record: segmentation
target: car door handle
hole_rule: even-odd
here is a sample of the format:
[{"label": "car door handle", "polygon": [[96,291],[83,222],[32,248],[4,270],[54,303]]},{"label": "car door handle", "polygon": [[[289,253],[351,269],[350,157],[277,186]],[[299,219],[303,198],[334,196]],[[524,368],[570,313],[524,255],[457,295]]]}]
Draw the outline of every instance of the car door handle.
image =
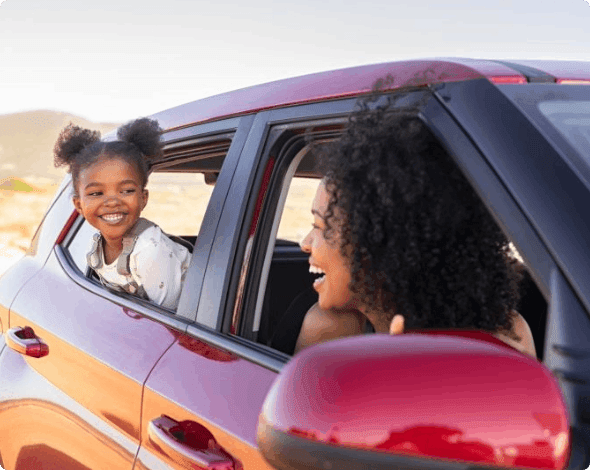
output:
[{"label": "car door handle", "polygon": [[191,468],[214,470],[242,470],[243,466],[218,444],[211,432],[201,425],[193,421],[186,421],[178,422],[165,414],[149,422],[148,431],[149,440],[158,448],[176,462],[181,463]]},{"label": "car door handle", "polygon": [[6,343],[8,347],[23,355],[38,358],[48,355],[49,351],[48,345],[40,338],[36,336],[34,331],[32,328],[27,326],[28,327],[17,327],[9,329],[6,334]]}]

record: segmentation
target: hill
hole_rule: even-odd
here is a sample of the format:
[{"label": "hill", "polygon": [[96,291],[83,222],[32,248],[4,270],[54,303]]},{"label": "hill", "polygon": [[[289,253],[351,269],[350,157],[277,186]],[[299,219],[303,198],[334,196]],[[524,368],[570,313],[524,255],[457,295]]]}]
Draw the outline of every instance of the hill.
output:
[{"label": "hill", "polygon": [[0,115],[0,181],[13,176],[32,182],[36,181],[57,182],[65,175],[65,168],[56,169],[53,164],[53,146],[61,130],[70,122],[83,127],[98,130],[104,135],[120,125],[115,123],[95,123],[71,114],[52,111],[41,110],[37,111]]},{"label": "hill", "polygon": [[34,188],[25,182],[17,178],[6,178],[0,181],[0,190],[16,191],[25,192],[39,191]]}]

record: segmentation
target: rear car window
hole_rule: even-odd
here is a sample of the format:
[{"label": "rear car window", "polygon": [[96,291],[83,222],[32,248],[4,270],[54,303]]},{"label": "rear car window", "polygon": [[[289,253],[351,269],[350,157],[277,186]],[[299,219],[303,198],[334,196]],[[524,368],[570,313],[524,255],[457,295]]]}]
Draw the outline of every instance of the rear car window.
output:
[{"label": "rear car window", "polygon": [[590,164],[590,101],[545,101],[538,104],[538,109],[551,123]]}]

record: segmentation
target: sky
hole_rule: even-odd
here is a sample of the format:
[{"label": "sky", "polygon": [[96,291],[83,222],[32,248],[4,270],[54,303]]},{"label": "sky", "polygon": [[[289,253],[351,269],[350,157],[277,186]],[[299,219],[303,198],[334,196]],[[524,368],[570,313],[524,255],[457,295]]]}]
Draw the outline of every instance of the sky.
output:
[{"label": "sky", "polygon": [[71,113],[98,122],[123,122],[215,94],[279,79],[327,70],[373,63],[429,57],[466,57],[490,59],[535,59],[590,60],[590,0],[364,0],[300,0],[293,2],[262,0],[23,0],[0,0],[0,115],[39,109],[47,109]]}]

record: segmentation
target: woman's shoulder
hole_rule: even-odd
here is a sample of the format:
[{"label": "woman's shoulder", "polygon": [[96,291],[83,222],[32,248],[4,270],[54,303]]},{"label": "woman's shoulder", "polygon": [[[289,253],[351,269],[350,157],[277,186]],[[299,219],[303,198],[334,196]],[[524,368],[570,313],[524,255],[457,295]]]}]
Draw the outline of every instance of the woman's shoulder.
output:
[{"label": "woman's shoulder", "polygon": [[524,353],[536,358],[536,351],[534,341],[531,330],[526,320],[516,311],[512,311],[512,329],[508,332],[499,332],[494,335],[516,349]]},{"label": "woman's shoulder", "polygon": [[295,352],[314,344],[342,337],[361,334],[364,326],[364,321],[360,312],[350,310],[337,312],[329,310],[323,310],[316,302],[308,311],[305,316],[295,349]]}]

